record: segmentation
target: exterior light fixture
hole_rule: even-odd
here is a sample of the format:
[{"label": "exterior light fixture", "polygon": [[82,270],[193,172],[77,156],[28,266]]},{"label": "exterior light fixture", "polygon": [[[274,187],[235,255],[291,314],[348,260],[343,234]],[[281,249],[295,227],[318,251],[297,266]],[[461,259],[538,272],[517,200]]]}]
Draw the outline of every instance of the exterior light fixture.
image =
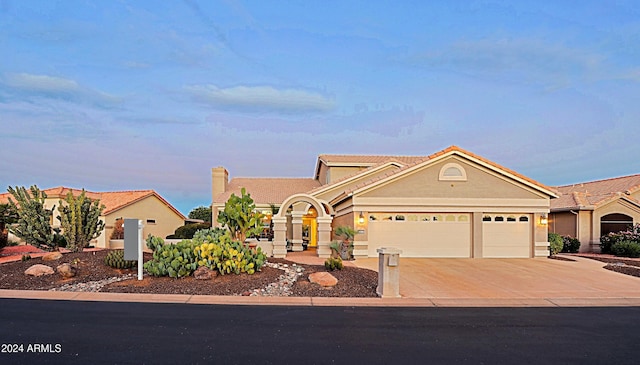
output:
[{"label": "exterior light fixture", "polygon": [[359,224],[364,224],[365,220],[365,219],[362,212],[360,212],[358,220]]},{"label": "exterior light fixture", "polygon": [[543,213],[540,217],[539,221],[540,223],[540,225],[547,225],[548,223],[548,219],[547,214]]}]

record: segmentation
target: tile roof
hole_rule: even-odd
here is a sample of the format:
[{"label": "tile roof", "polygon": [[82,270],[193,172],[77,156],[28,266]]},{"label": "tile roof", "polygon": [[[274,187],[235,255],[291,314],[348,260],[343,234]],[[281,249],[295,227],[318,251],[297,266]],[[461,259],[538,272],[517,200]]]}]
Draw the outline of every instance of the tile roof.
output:
[{"label": "tile roof", "polygon": [[628,195],[640,190],[640,174],[632,175],[574,184],[555,187],[560,194],[559,198],[551,201],[551,210],[584,209],[593,209],[598,206],[606,203],[619,196],[626,196],[628,200],[638,201]]},{"label": "tile roof", "polygon": [[403,164],[408,164],[424,158],[424,156],[402,156],[380,155],[342,155],[322,154],[318,156],[318,161],[316,165],[315,174],[316,180],[319,176],[321,162],[330,167],[335,166],[352,166],[369,167],[378,165],[386,162],[393,161]]},{"label": "tile roof", "polygon": [[280,204],[288,197],[294,194],[301,193],[305,193],[320,186],[319,181],[311,178],[233,178],[229,183],[225,192],[220,194],[214,198],[214,203],[223,203],[227,201],[232,193],[239,196],[243,187],[244,187],[256,204]]},{"label": "tile roof", "polygon": [[386,162],[390,160],[393,160],[404,163],[411,163],[417,160],[425,158],[422,156],[407,156],[373,155],[339,155],[323,154],[319,155],[318,159],[324,162],[328,165],[337,164],[341,165],[348,164],[352,164],[357,166],[364,165],[372,165]]},{"label": "tile roof", "polygon": [[[126,191],[104,192],[93,192],[85,190],[85,194],[88,198],[95,199],[100,199],[100,203],[106,206],[102,215],[107,215],[143,199],[150,196],[155,196],[183,219],[187,219],[179,211],[157,193],[153,190],[136,190]],[[81,195],[82,189],[69,188],[61,186],[42,190],[47,194],[47,198],[64,199],[70,191],[75,196]],[[0,203],[6,203],[11,195],[8,193],[0,194]]]}]

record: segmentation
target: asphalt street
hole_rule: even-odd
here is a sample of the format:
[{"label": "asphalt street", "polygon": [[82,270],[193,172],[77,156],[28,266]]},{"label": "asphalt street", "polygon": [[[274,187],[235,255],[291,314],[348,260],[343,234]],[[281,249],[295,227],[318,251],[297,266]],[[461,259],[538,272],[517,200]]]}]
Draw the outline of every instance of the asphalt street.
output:
[{"label": "asphalt street", "polygon": [[637,348],[640,341],[640,307],[542,308],[432,308],[269,306],[240,306],[64,301],[12,299],[0,299],[0,364],[50,363],[105,364],[208,364],[448,364],[457,363],[480,364],[605,364],[637,363]]}]

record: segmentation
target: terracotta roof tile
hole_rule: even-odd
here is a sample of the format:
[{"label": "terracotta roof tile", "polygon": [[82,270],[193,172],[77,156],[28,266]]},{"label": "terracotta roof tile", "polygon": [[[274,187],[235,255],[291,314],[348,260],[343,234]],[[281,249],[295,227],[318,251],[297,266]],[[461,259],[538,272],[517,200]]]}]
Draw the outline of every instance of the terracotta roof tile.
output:
[{"label": "terracotta roof tile", "polygon": [[425,156],[412,156],[368,155],[341,155],[321,154],[318,158],[330,166],[333,164],[352,164],[359,167],[361,164],[372,165],[386,162],[392,160],[400,162],[404,164],[413,162],[424,157]]},{"label": "terracotta roof tile", "polygon": [[225,203],[233,193],[239,197],[243,186],[256,204],[280,204],[288,197],[294,194],[301,193],[305,193],[321,185],[317,180],[309,178],[233,178],[229,183],[225,192],[220,194],[214,198],[214,203]]},{"label": "terracotta roof tile", "polygon": [[[149,196],[155,196],[165,204],[178,215],[183,219],[187,219],[179,211],[157,193],[153,190],[134,190],[130,191],[98,192],[85,191],[85,195],[92,199],[100,199],[100,203],[105,206],[103,215],[109,214],[132,204]],[[70,191],[75,196],[81,195],[82,189],[69,188],[61,186],[42,190],[47,194],[47,198],[64,199]],[[6,203],[11,195],[8,193],[0,194],[0,203]]]},{"label": "terracotta roof tile", "polygon": [[[555,187],[560,194],[559,198],[551,201],[551,209],[554,210],[587,208],[591,209],[605,203],[618,196],[632,194],[640,189],[640,174],[632,175],[593,181]],[[628,197],[631,201],[635,199]]]}]

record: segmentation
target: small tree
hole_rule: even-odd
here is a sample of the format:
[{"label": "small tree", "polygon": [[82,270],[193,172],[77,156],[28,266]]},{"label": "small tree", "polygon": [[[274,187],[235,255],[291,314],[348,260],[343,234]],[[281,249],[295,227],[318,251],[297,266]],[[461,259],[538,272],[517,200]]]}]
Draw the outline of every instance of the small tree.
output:
[{"label": "small tree", "polygon": [[59,201],[60,206],[59,210],[61,215],[56,218],[61,221],[62,234],[67,242],[67,248],[73,252],[79,252],[89,245],[91,240],[98,237],[104,228],[105,223],[99,218],[106,206],[100,204],[100,200],[94,200],[87,198],[84,189],[81,194],[76,197],[70,191],[64,201]]},{"label": "small tree", "polygon": [[16,222],[17,218],[18,218],[17,213],[10,204],[0,204],[0,249],[6,246],[8,242],[8,237],[7,232],[5,232],[7,225]]},{"label": "small tree", "polygon": [[54,239],[54,233],[51,227],[51,219],[55,206],[48,210],[44,206],[47,195],[36,186],[32,185],[28,191],[25,187],[13,187],[9,186],[8,191],[16,201],[9,198],[9,204],[13,210],[17,212],[17,220],[15,225],[10,226],[9,231],[13,234],[22,239],[27,243],[43,249],[51,249],[55,248]]},{"label": "small tree", "polygon": [[247,237],[260,234],[262,230],[262,223],[263,215],[255,210],[255,205],[253,199],[246,193],[246,189],[242,187],[240,198],[233,193],[225,204],[224,210],[219,213],[217,221],[228,229],[232,238],[243,243]]},{"label": "small tree", "polygon": [[188,215],[188,218],[193,219],[199,219],[204,221],[205,222],[211,223],[212,221],[212,210],[211,206],[207,207],[203,206],[199,206],[191,210]]}]

